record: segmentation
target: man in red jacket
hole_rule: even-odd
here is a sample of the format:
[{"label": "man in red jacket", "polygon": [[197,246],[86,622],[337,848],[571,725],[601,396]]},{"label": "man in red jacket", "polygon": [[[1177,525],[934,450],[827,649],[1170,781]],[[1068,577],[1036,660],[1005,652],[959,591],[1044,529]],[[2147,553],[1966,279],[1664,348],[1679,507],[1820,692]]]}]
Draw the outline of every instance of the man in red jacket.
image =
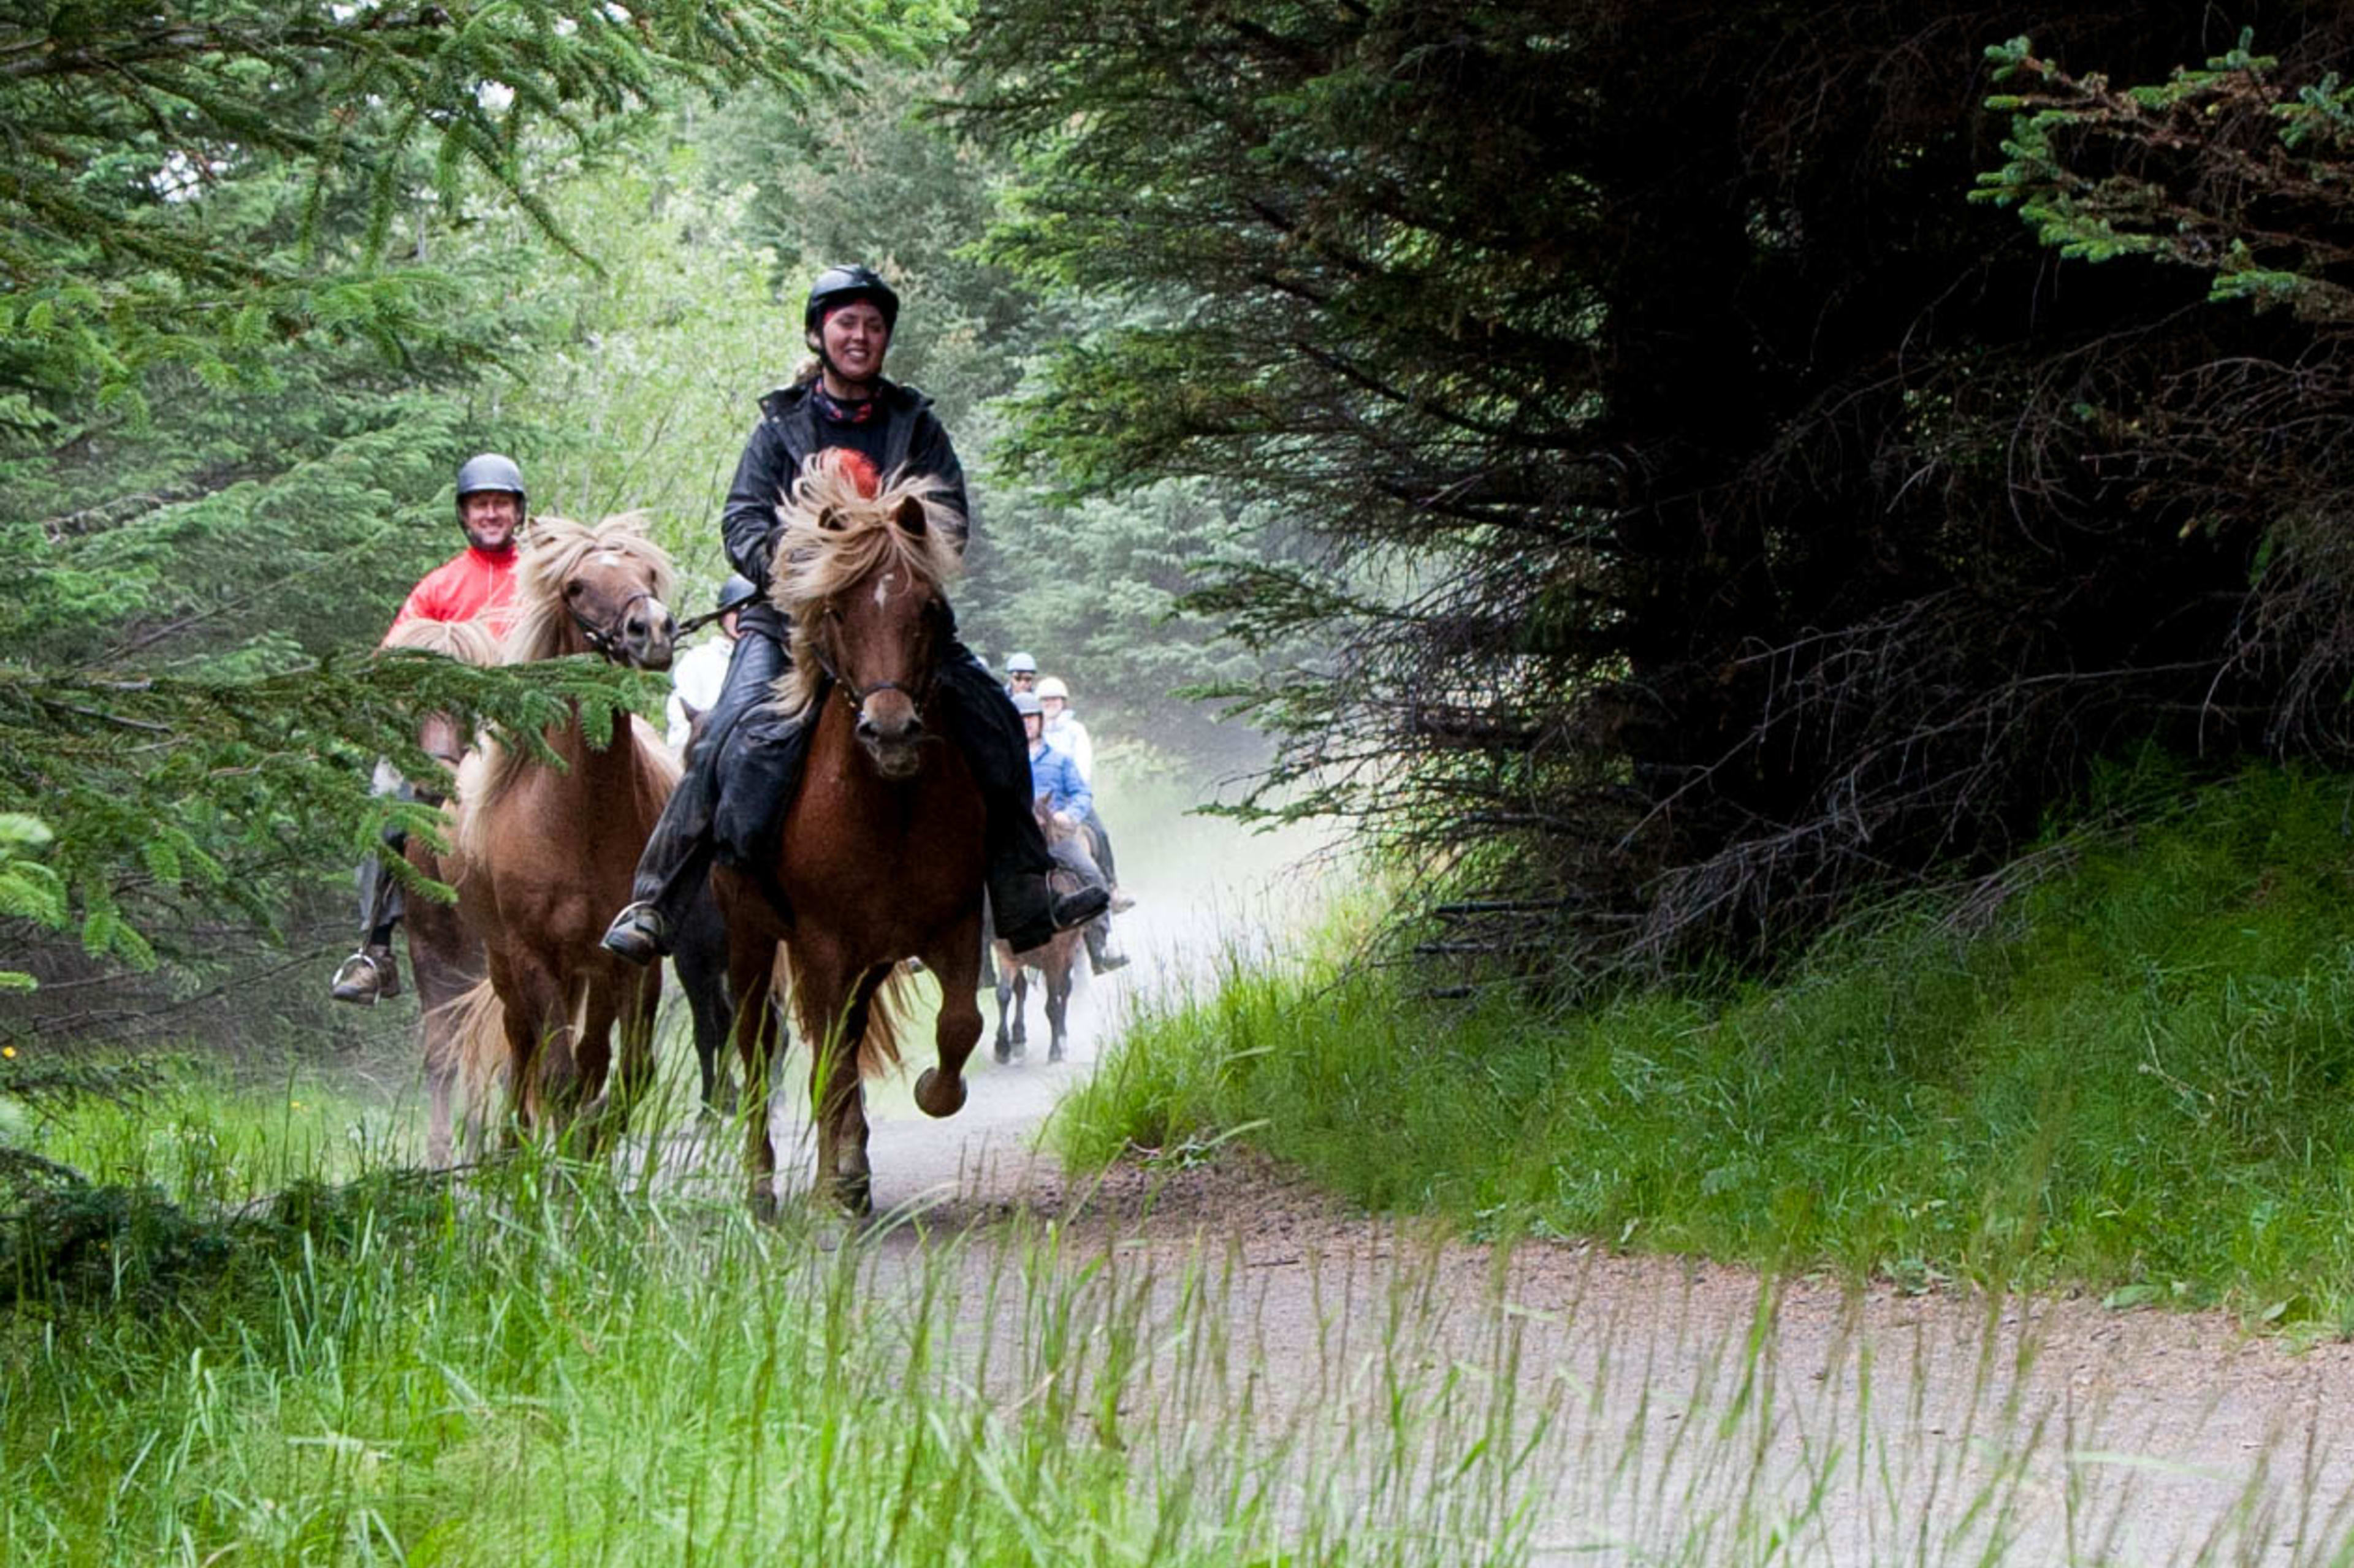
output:
[{"label": "man in red jacket", "polygon": [[[457,472],[457,512],[468,542],[466,549],[427,574],[408,594],[386,635],[411,620],[464,621],[481,618],[493,633],[504,636],[513,614],[516,536],[524,521],[526,494],[519,467],[505,456],[484,452],[467,461]],[[382,853],[366,860],[358,874],[363,920],[361,947],[338,968],[330,990],[334,1000],[366,1005],[399,993],[398,972],[391,945],[394,929],[404,912],[400,885],[385,871]],[[413,788],[379,764],[378,789],[414,798]],[[387,853],[400,855],[405,836],[396,828],[386,834]]]}]

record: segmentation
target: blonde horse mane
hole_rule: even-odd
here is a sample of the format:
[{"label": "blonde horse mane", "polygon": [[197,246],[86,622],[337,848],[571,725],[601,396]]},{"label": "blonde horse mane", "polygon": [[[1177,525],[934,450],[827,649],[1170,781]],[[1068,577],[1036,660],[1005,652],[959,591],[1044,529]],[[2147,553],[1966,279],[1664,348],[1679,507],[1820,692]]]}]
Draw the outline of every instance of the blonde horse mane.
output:
[{"label": "blonde horse mane", "polygon": [[[791,668],[775,683],[776,695],[792,712],[806,706],[822,676],[811,638],[817,621],[816,608],[880,567],[903,568],[934,589],[944,588],[960,570],[964,521],[931,476],[901,477],[871,497],[862,493],[850,465],[814,461],[806,466],[779,511],[783,529],[773,566],[769,598],[792,621]],[[910,501],[921,506],[926,526],[919,536],[897,525],[896,514]]]},{"label": "blonde horse mane", "polygon": [[415,650],[437,654],[472,665],[488,666],[501,662],[501,641],[483,619],[457,621],[415,619],[398,624],[387,634],[384,646],[389,649]]},{"label": "blonde horse mane", "polygon": [[[645,534],[645,515],[633,512],[608,516],[592,527],[561,517],[535,517],[525,529],[518,562],[515,617],[502,647],[502,662],[512,664],[563,656],[575,630],[564,586],[591,554],[607,550],[652,567],[655,597],[667,600],[673,588],[672,567],[666,553]],[[459,849],[467,859],[480,861],[488,848],[488,825],[493,809],[534,761],[528,751],[512,749],[484,736],[468,755],[459,773],[457,798],[463,802],[458,832]],[[637,749],[641,777],[658,783],[665,796],[679,776],[678,762],[650,727],[631,715],[627,721]]]},{"label": "blonde horse mane", "polygon": [[668,601],[673,593],[673,568],[667,554],[646,535],[646,515],[633,511],[609,516],[592,526],[560,517],[535,517],[526,526],[520,547],[514,622],[504,640],[503,662],[513,664],[561,657],[577,630],[564,591],[566,584],[590,555],[606,550],[652,568],[654,597]]}]

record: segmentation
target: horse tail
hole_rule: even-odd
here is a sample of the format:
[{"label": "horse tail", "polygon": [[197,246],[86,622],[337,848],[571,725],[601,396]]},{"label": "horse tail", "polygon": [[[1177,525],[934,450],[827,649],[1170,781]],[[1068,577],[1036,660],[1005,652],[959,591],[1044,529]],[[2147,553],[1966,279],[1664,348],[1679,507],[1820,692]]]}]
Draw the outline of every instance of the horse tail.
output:
[{"label": "horse tail", "polygon": [[510,1065],[504,1006],[487,978],[446,1005],[450,1019],[449,1049],[456,1060],[461,1093],[469,1106],[489,1106],[496,1091],[508,1087]]},{"label": "horse tail", "polygon": [[912,981],[904,965],[896,965],[870,1000],[867,1028],[862,1041],[859,1065],[863,1076],[875,1076],[901,1062],[898,1035],[902,1022],[910,1012]]},{"label": "horse tail", "polygon": [[[909,978],[903,968],[896,966],[869,999],[865,1027],[859,1044],[858,1068],[862,1077],[875,1077],[900,1062],[897,1035],[901,1021],[907,1012]],[[815,1051],[835,1037],[842,1020],[816,1015],[807,989],[800,985],[792,960],[790,943],[779,943],[771,979],[772,994],[790,995],[801,1036]]]}]

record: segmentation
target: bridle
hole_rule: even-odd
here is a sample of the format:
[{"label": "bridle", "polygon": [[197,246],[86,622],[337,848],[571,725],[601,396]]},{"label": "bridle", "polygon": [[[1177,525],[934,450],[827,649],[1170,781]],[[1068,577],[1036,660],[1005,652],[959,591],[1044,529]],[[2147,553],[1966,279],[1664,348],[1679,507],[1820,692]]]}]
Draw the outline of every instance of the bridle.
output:
[{"label": "bridle", "polygon": [[[807,644],[815,662],[853,713],[854,720],[863,716],[865,704],[875,694],[896,690],[907,697],[918,726],[922,723],[923,704],[938,683],[938,660],[933,660],[917,686],[888,679],[860,687],[843,675],[824,642],[813,634]],[[829,603],[821,613],[821,620],[834,618],[835,613]]]},{"label": "bridle", "polygon": [[599,626],[581,614],[578,609],[567,605],[571,617],[588,642],[592,650],[610,662],[626,664],[631,662],[621,646],[626,633],[617,629],[625,623],[631,608],[639,601],[656,599],[652,589],[642,589],[624,599],[615,612],[612,626]]}]

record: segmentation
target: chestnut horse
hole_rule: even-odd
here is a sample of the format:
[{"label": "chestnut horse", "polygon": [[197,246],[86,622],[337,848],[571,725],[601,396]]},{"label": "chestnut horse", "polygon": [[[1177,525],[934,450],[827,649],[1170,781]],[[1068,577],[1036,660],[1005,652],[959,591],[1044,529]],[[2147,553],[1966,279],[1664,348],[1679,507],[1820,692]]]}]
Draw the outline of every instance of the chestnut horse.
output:
[{"label": "chestnut horse", "polygon": [[[660,966],[640,969],[607,952],[599,943],[610,913],[628,901],[636,860],[680,772],[676,761],[644,721],[623,715],[602,743],[592,745],[577,713],[543,734],[559,766],[486,739],[464,762],[458,779],[461,910],[485,945],[489,979],[463,1000],[461,1027],[466,1078],[478,1101],[503,1076],[525,1129],[585,1113],[591,1137],[625,1119],[629,1103],[651,1078],[652,1027],[661,988]],[[514,622],[503,651],[509,664],[590,652],[645,670],[667,669],[676,624],[663,602],[671,591],[671,565],[632,514],[587,526],[559,518],[534,519],[521,546]],[[607,1095],[617,1024],[621,1041],[618,1092]]]},{"label": "chestnut horse", "polygon": [[[1027,976],[1034,970],[1041,977],[1050,1038],[1048,1061],[1064,1061],[1067,1036],[1066,1013],[1076,960],[1085,938],[1082,927],[1058,932],[1044,946],[1015,954],[1002,938],[992,937],[997,974],[995,991],[1000,1013],[992,1051],[998,1063],[1010,1063],[1025,1054]],[[1036,813],[1050,849],[1084,831],[1051,811],[1047,797],[1040,795],[1035,803]],[[1080,884],[1080,873],[1059,863],[1049,874],[1050,884],[1058,895],[1076,891]]]},{"label": "chestnut horse", "polygon": [[[966,1098],[961,1069],[982,1032],[976,993],[981,948],[984,806],[963,756],[926,732],[921,711],[934,694],[937,661],[953,646],[944,587],[960,565],[960,521],[918,477],[866,496],[844,464],[811,463],[785,503],[769,597],[792,620],[791,664],[773,699],[809,715],[808,752],[801,784],[786,808],[776,861],[766,876],[720,867],[714,876],[727,929],[748,1105],[765,1106],[772,1047],[769,999],[780,943],[799,1032],[810,1044],[819,1181],[854,1214],[872,1209],[862,1073],[896,1059],[893,998],[884,986],[902,959],[919,958],[942,989],[935,1033],[937,1065],[921,1073],[914,1098],[932,1117],[953,1115]],[[748,1118],[747,1157],[755,1212],[773,1216],[775,1154],[766,1115]]]},{"label": "chestnut horse", "polygon": [[[454,1002],[486,976],[482,946],[453,905],[414,895],[407,900],[402,923],[418,994],[420,1042],[429,1095],[428,1160],[437,1168],[451,1164],[459,1067]],[[499,639],[483,620],[455,622],[419,619],[403,622],[387,636],[386,648],[419,650],[482,666],[499,662]],[[448,796],[463,747],[460,728],[449,715],[432,714],[419,724],[419,746],[447,769],[431,790],[417,786],[420,800]],[[457,874],[453,856],[436,847],[426,833],[408,832],[402,855],[427,880],[453,885]]]}]

